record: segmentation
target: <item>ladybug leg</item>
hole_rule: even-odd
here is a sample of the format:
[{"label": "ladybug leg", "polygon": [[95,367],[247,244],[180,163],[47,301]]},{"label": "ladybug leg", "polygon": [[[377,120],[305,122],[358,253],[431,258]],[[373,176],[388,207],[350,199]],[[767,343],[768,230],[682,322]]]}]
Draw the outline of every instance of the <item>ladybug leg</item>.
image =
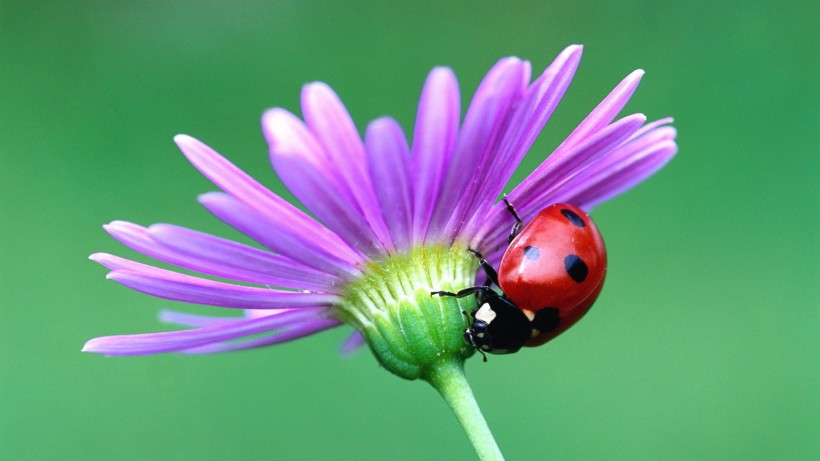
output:
[{"label": "ladybug leg", "polygon": [[507,211],[513,216],[516,221],[508,237],[508,241],[511,242],[518,234],[522,226],[522,221],[520,217],[515,209],[508,199],[506,195],[504,195],[503,200],[506,205]]},{"label": "ladybug leg", "polygon": [[[489,263],[483,256],[484,255],[471,248],[467,250],[476,256],[479,260],[480,266],[488,278],[490,283],[491,282],[497,286],[498,286],[498,275],[496,270]],[[490,286],[489,282],[484,286]]]},{"label": "ladybug leg", "polygon": [[477,293],[480,295],[484,294],[487,291],[491,289],[486,286],[477,286],[475,287],[469,287],[461,290],[455,293],[451,292],[443,291],[436,291],[430,292],[431,296],[435,295],[452,297],[461,298],[472,295]]}]

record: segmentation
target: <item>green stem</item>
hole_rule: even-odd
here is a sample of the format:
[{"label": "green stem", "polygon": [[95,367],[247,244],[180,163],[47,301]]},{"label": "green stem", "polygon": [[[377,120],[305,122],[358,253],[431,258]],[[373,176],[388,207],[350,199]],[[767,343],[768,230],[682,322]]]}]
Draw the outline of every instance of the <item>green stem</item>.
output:
[{"label": "green stem", "polygon": [[442,396],[453,411],[473,446],[480,460],[485,461],[503,461],[503,457],[483,416],[472,392],[463,370],[463,362],[453,359],[431,364],[425,367],[424,379],[428,381]]}]

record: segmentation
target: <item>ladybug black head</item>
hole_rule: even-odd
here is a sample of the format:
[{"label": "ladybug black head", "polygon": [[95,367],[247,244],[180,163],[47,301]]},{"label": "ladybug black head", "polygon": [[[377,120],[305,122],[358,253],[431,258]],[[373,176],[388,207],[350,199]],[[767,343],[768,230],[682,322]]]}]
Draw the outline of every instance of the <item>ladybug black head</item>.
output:
[{"label": "ladybug black head", "polygon": [[480,320],[475,320],[470,327],[465,330],[464,335],[464,339],[466,343],[480,350],[487,352],[493,352],[492,339],[488,334],[488,324]]}]

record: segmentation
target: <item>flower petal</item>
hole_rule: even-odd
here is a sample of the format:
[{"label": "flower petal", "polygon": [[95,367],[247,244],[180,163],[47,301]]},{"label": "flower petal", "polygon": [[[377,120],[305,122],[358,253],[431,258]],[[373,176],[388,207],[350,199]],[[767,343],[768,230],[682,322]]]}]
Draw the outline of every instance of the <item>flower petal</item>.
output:
[{"label": "flower petal", "polygon": [[384,247],[376,237],[366,220],[365,215],[351,189],[339,175],[338,168],[339,160],[333,160],[301,120],[283,109],[275,108],[266,112],[263,117],[263,127],[269,146],[270,159],[275,170],[290,191],[321,221],[348,243],[352,247],[372,256],[384,252]]},{"label": "flower petal", "polygon": [[607,96],[576,128],[558,147],[552,155],[561,156],[565,152],[570,150],[577,144],[581,142],[593,133],[605,127],[610,124],[630,99],[644,75],[644,71],[639,69],[632,72],[619,83]]},{"label": "flower petal", "polygon": [[338,277],[307,267],[287,257],[267,252],[235,242],[199,232],[167,224],[155,224],[148,228],[149,235],[160,244],[181,254],[204,261],[224,265],[231,271],[241,269],[258,273],[269,278],[264,282],[250,282],[315,291],[335,291],[331,288],[342,280]]},{"label": "flower petal", "polygon": [[417,243],[423,242],[428,234],[435,239],[440,233],[442,229],[430,229],[429,223],[441,190],[441,183],[452,156],[457,139],[460,114],[460,97],[458,84],[451,69],[438,67],[430,72],[423,88],[419,104],[414,133],[411,156],[414,200],[413,207],[413,240]]},{"label": "flower petal", "polygon": [[[587,165],[604,155],[621,144],[641,128],[646,117],[641,114],[635,114],[623,118],[597,133],[575,148],[570,154],[559,157],[557,161],[551,161],[552,155],[507,196],[523,220],[527,222],[538,212],[546,206],[555,202],[553,196]],[[481,222],[475,221],[480,227],[474,240],[473,245],[483,242],[485,246],[479,249],[490,254],[498,245],[504,245],[506,236],[512,224],[511,218],[503,202],[499,202],[492,208]]]},{"label": "flower petal", "polygon": [[256,284],[319,291],[335,292],[333,287],[341,282],[339,278],[310,268],[288,258],[210,235],[167,224],[159,224],[146,228],[135,224],[122,221],[115,221],[103,227],[116,239],[135,250],[164,262],[188,269],[219,277]]},{"label": "flower petal", "polygon": [[365,141],[371,177],[374,182],[375,193],[396,247],[399,251],[408,249],[411,241],[412,211],[412,183],[408,175],[410,162],[409,148],[403,131],[395,120],[386,117],[375,120],[368,125]]},{"label": "flower petal", "polygon": [[281,315],[270,316],[252,319],[239,319],[233,322],[194,329],[156,333],[100,337],[91,340],[86,343],[82,350],[86,352],[91,352],[108,355],[142,355],[178,351],[204,346],[216,342],[227,341],[246,336],[268,332],[298,324],[311,320],[320,319],[324,312],[325,308],[306,308],[285,313]]},{"label": "flower petal", "polygon": [[351,263],[317,253],[316,242],[302,239],[281,238],[278,230],[286,225],[266,215],[261,214],[229,195],[221,192],[211,192],[199,196],[198,200],[206,209],[219,219],[265,246],[292,259],[317,270],[343,278],[350,278],[358,276],[360,272],[358,268]]},{"label": "flower petal", "polygon": [[[571,182],[564,191],[556,197],[556,201],[565,201],[577,204],[588,211],[598,204],[622,193],[647,179],[672,159],[678,150],[675,141],[676,131],[673,127],[664,126],[648,131],[641,130],[630,141],[621,146],[605,158],[586,169]],[[658,122],[668,123],[672,119],[665,119]],[[657,125],[657,122],[649,125]]]},{"label": "flower petal", "polygon": [[567,89],[579,64],[582,53],[582,46],[574,45],[565,49],[545,70],[527,91],[525,99],[519,104],[503,137],[490,169],[483,178],[467,223],[464,227],[463,234],[467,237],[472,235],[478,224],[484,221],[486,214],[506,184],[523,157],[527,152],[560,101]]},{"label": "flower petal", "polygon": [[[640,129],[647,118],[642,114],[634,114],[621,119],[592,135],[566,155],[556,157],[550,156],[532,173],[507,195],[522,217],[533,215],[539,211],[546,204],[552,203],[549,196],[558,188],[565,184],[584,167],[592,163],[620,145]],[[503,205],[498,203],[499,212]]]},{"label": "flower petal", "polygon": [[431,225],[435,227],[444,227],[442,233],[446,239],[451,239],[455,230],[461,227],[468,211],[473,204],[476,193],[488,170],[495,160],[495,153],[498,149],[498,145],[516,106],[522,98],[530,77],[530,63],[512,57],[500,60],[488,73],[477,88],[466,114],[452,162],[447,170],[447,174]]},{"label": "flower petal", "polygon": [[302,109],[304,118],[311,131],[329,155],[333,169],[342,182],[350,191],[352,196],[362,211],[364,220],[373,232],[373,237],[383,244],[383,249],[391,251],[393,247],[387,227],[374,192],[374,187],[367,164],[365,149],[356,127],[346,108],[333,90],[324,83],[313,83],[304,87],[302,94]]},{"label": "flower petal", "polygon": [[293,248],[300,250],[309,249],[312,255],[327,259],[338,264],[346,263],[354,265],[362,260],[361,255],[346,244],[335,234],[263,186],[203,143],[189,136],[179,135],[174,138],[180,149],[194,166],[219,187],[259,215],[267,217],[268,224],[274,224],[268,230],[280,242],[275,251],[298,259],[294,254]]},{"label": "flower petal", "polygon": [[278,309],[332,304],[338,301],[338,295],[277,290],[236,285],[199,278],[162,269],[106,254],[98,253],[89,257],[112,270],[107,277],[137,291],[161,298],[191,303],[223,307],[247,309]]},{"label": "flower petal", "polygon": [[279,344],[291,341],[305,337],[342,325],[343,322],[331,319],[320,319],[295,325],[266,336],[233,342],[219,342],[180,351],[185,354],[207,354],[231,352]]},{"label": "flower petal", "polygon": [[[163,309],[159,312],[158,317],[159,321],[165,323],[170,323],[187,327],[197,327],[195,328],[210,326],[231,324],[246,318],[246,317],[223,317],[200,315]],[[291,311],[296,309],[282,309],[284,310],[266,311],[267,312],[283,313]]]},{"label": "flower petal", "polygon": [[359,350],[365,343],[363,335],[359,331],[355,331],[349,335],[340,346],[340,354],[347,357],[352,355]]}]

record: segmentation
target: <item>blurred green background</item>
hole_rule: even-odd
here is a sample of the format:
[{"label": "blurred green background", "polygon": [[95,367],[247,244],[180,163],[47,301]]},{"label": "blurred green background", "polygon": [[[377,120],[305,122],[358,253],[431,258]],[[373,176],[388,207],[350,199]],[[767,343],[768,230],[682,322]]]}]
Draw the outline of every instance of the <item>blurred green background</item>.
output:
[{"label": "blurred green background", "polygon": [[[501,56],[516,55],[531,60],[538,73],[566,44],[584,43],[585,55],[574,83],[520,172],[530,171],[628,71],[641,67],[648,72],[627,110],[656,118],[675,115],[681,153],[665,170],[637,189],[597,209],[594,215],[607,240],[611,265],[606,289],[592,313],[576,328],[543,348],[467,365],[473,388],[503,451],[510,460],[813,459],[820,457],[820,343],[818,147],[818,25],[816,7],[768,2],[537,2],[506,4],[499,2],[339,2],[124,2],[0,1],[0,459],[357,459],[474,459],[471,447],[443,401],[424,383],[402,381],[379,369],[367,350],[347,360],[337,355],[342,329],[278,347],[227,355],[108,358],[78,352],[85,340],[100,335],[158,331],[157,310],[187,307],[145,296],[104,280],[105,270],[85,258],[96,250],[135,256],[104,233],[100,225],[116,218],[144,224],[170,222],[227,236],[236,235],[194,203],[197,194],[215,189],[184,160],[171,141],[174,133],[194,134],[275,190],[282,190],[268,164],[258,119],[264,109],[277,105],[296,111],[301,84],[319,79],[334,86],[362,129],[368,120],[389,113],[411,128],[419,90],[430,67],[449,64],[459,76],[465,103],[486,70]],[[194,312],[223,313],[191,306]]]}]

